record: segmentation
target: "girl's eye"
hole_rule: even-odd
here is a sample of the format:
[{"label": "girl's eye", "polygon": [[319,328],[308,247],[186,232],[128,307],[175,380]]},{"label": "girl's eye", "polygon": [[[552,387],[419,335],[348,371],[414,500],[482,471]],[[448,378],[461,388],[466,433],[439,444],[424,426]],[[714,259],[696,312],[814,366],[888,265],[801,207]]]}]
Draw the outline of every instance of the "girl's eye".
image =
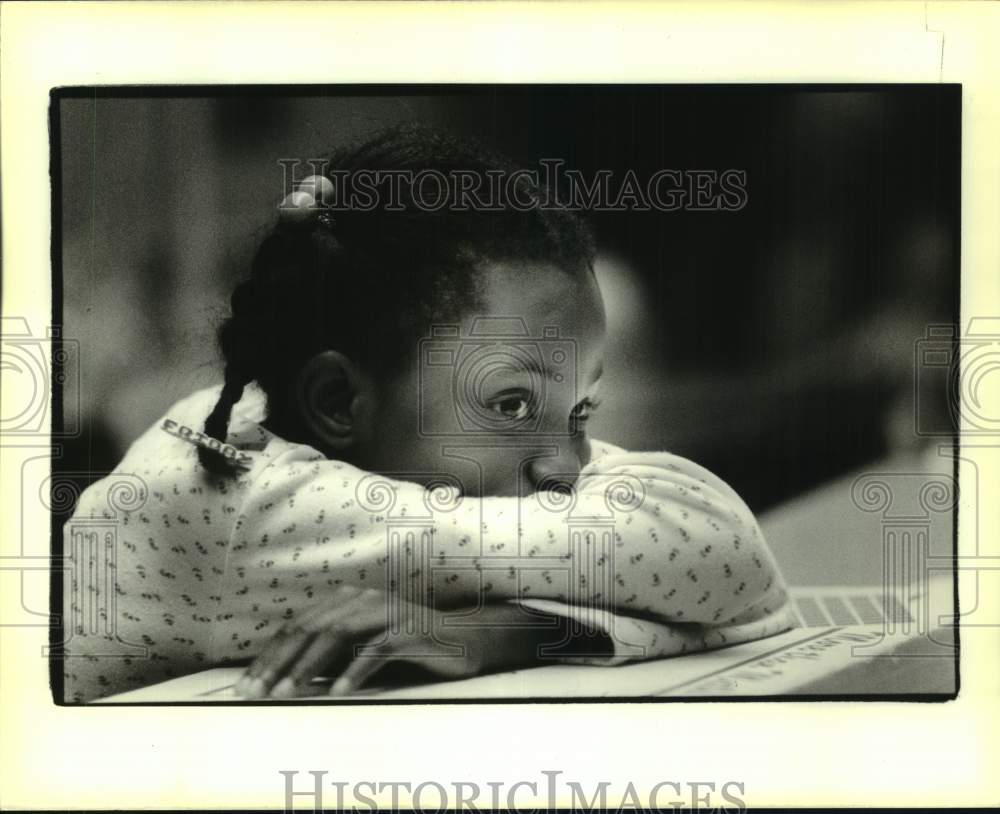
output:
[{"label": "girl's eye", "polygon": [[529,401],[526,397],[520,396],[512,396],[503,399],[491,405],[491,409],[495,412],[507,418],[517,420],[525,418],[529,415],[531,406]]},{"label": "girl's eye", "polygon": [[576,421],[581,422],[588,420],[596,409],[597,403],[590,399],[586,399],[575,406],[571,415]]},{"label": "girl's eye", "polygon": [[585,399],[574,407],[571,416],[571,423],[577,427],[579,427],[588,421],[599,406],[598,402],[592,399]]}]

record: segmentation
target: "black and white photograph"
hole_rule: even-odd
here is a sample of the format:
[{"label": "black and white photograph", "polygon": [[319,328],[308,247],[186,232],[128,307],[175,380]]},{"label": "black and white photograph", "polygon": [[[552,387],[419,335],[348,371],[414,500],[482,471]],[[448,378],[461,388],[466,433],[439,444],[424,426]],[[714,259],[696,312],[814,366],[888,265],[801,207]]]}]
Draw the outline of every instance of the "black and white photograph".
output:
[{"label": "black and white photograph", "polygon": [[0,807],[14,811],[605,811],[996,807],[1000,698],[1000,518],[994,508],[1000,457],[1000,103],[997,5],[974,2],[560,1],[240,0],[218,3],[0,0]]},{"label": "black and white photograph", "polygon": [[573,86],[60,89],[51,100],[63,337],[81,348],[67,355],[63,408],[82,429],[66,446],[52,487],[72,494],[53,529],[70,568],[61,574],[62,624],[53,635],[52,690],[59,703],[198,703],[742,697],[954,697],[958,687],[954,582],[955,408],[952,374],[970,338],[957,336],[961,87],[954,86]]}]

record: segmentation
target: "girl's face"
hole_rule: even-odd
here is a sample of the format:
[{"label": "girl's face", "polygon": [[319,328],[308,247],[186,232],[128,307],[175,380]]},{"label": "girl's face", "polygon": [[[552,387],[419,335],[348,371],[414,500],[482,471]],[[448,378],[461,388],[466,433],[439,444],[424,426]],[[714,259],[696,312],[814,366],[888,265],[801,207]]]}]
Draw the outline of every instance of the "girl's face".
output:
[{"label": "girl's face", "polygon": [[572,482],[591,457],[585,423],[596,402],[596,388],[601,375],[605,322],[602,298],[592,274],[574,277],[550,266],[497,264],[485,269],[481,305],[475,312],[457,313],[451,322],[435,325],[417,349],[412,365],[397,377],[375,382],[350,459],[360,467],[404,480],[426,482],[439,475],[458,480],[464,493],[473,496],[525,495],[561,481]]}]

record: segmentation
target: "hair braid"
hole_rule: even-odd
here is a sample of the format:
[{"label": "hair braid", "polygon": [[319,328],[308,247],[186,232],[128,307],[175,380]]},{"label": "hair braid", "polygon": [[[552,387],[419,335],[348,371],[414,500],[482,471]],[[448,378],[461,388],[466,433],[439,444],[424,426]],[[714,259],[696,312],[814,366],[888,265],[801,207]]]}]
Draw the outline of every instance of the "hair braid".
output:
[{"label": "hair braid", "polygon": [[[228,433],[228,427],[233,407],[241,399],[246,382],[241,376],[235,373],[232,365],[227,365],[225,372],[225,381],[219,400],[205,421],[204,434],[225,443]],[[203,446],[198,446],[197,450],[200,462],[206,469],[215,474],[224,475],[233,474],[233,463],[220,452]]]},{"label": "hair braid", "polygon": [[[204,433],[210,437],[226,443],[232,410],[242,397],[245,387],[254,377],[246,360],[254,357],[246,341],[250,332],[243,327],[255,321],[256,292],[253,279],[236,286],[231,298],[232,316],[222,326],[219,333],[219,340],[226,363],[224,374],[224,383],[219,399],[204,423]],[[228,475],[234,472],[234,463],[219,451],[200,446],[198,450],[199,462],[213,474]]]}]

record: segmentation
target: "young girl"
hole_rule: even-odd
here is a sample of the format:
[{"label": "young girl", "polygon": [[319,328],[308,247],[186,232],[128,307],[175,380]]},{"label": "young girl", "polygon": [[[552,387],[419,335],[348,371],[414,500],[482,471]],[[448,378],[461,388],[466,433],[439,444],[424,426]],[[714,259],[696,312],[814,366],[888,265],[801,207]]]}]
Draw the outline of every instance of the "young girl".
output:
[{"label": "young girl", "polygon": [[[116,471],[84,492],[66,532],[68,554],[88,522],[114,522],[110,584],[100,605],[101,625],[86,625],[82,607],[103,585],[83,585],[87,554],[68,583],[64,698],[79,703],[221,664],[249,664],[236,689],[248,698],[316,693],[315,678],[331,679],[335,694],[358,690],[389,665],[404,665],[403,677],[453,678],[556,661],[613,664],[716,647],[770,635],[791,627],[782,579],[749,509],[727,485],[700,466],[668,453],[631,453],[586,437],[602,363],[604,316],[590,235],[576,216],[553,205],[546,191],[487,151],[428,131],[398,128],[338,156],[282,201],[278,222],[257,250],[250,278],[237,287],[219,339],[225,362],[224,385],[186,397],[133,444]],[[507,205],[463,206],[466,178],[502,179]],[[344,180],[364,176],[368,199],[344,206]],[[112,499],[123,478],[140,484],[131,505]],[[433,207],[443,180],[451,200]]]}]

